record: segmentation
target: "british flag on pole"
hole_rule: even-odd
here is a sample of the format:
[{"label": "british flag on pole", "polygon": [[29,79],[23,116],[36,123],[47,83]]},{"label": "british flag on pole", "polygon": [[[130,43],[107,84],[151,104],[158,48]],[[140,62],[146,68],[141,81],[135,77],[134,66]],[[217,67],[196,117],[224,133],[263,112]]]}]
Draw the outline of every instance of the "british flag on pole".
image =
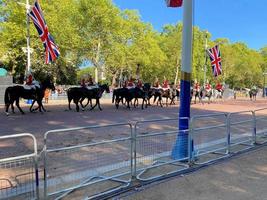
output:
[{"label": "british flag on pole", "polygon": [[210,58],[211,63],[213,72],[213,75],[216,77],[222,73],[221,55],[220,53],[219,46],[217,45],[212,48],[208,49],[207,52]]},{"label": "british flag on pole", "polygon": [[181,7],[182,5],[183,0],[165,0],[168,7]]},{"label": "british flag on pole", "polygon": [[37,0],[36,0],[29,14],[30,18],[32,19],[35,26],[43,43],[45,50],[45,60],[46,64],[47,64],[55,60],[60,54],[58,46],[55,43],[53,38],[49,32],[44,18],[42,12],[41,8]]}]

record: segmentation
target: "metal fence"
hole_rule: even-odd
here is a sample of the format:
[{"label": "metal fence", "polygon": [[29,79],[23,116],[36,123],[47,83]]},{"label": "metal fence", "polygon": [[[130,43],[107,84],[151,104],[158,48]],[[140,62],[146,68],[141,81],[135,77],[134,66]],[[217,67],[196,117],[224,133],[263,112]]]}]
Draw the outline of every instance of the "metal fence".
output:
[{"label": "metal fence", "polygon": [[[78,195],[82,198],[93,198],[104,194],[105,190],[111,192],[128,186],[131,181],[131,175],[133,163],[132,154],[132,128],[131,124],[110,124],[112,125],[82,127],[78,128],[48,131],[45,135],[44,154],[44,194],[45,198],[52,196],[55,199],[60,199],[72,193],[72,195]],[[96,141],[84,141],[84,144],[79,143],[75,144],[68,144],[62,147],[49,147],[49,139],[53,139],[53,135],[57,137],[60,133],[62,138],[64,135],[73,133],[78,134],[93,135],[100,134],[104,132],[111,135],[112,131],[116,132],[120,129],[129,134],[114,140],[114,138]],[[95,188],[89,187],[103,183],[101,187]],[[115,137],[119,137],[114,132]]]},{"label": "metal fence", "polygon": [[193,162],[196,164],[203,164],[217,160],[228,155],[229,143],[228,143],[227,120],[227,113],[217,113],[217,114],[193,116],[190,120],[190,137],[192,141],[192,158],[191,162]]},{"label": "metal fence", "polygon": [[[38,188],[39,184],[37,159],[37,145],[35,137],[33,135],[26,133],[13,135],[3,136],[0,137],[0,145],[2,149],[5,149],[5,151],[1,151],[0,168],[0,199],[19,199],[23,200],[28,199],[38,199],[39,195],[39,191]],[[20,152],[12,151],[14,145],[21,150]],[[10,152],[13,155],[10,158]]]},{"label": "metal fence", "polygon": [[256,142],[259,143],[263,143],[267,142],[267,125],[266,127],[267,121],[267,108],[261,108],[263,109],[258,109],[254,111],[255,115],[255,120],[256,124],[255,125],[257,138],[256,136]]},{"label": "metal fence", "polygon": [[[188,157],[177,159],[173,158],[172,154],[172,150],[178,137],[184,136],[184,134],[188,134],[188,130],[178,132],[178,122],[179,118],[175,118],[171,119],[163,119],[142,121],[138,121],[135,125],[134,130],[135,130],[134,139],[135,143],[134,148],[134,175],[138,180],[145,181],[156,179],[161,177],[187,169],[189,166],[183,162],[188,159]],[[188,142],[185,142],[184,146],[178,148],[188,148]],[[179,119],[186,120],[188,124],[188,118],[181,118]]]},{"label": "metal fence", "polygon": [[[158,180],[170,175],[184,172],[194,164],[200,165],[207,164],[253,147],[257,144],[267,143],[267,109],[259,109],[254,111],[247,111],[231,113],[217,113],[209,115],[200,115],[191,117],[189,124],[189,130],[179,131],[179,121],[185,119],[188,123],[189,118],[174,118],[139,121],[135,123],[125,123],[54,130],[46,132],[44,138],[44,147],[41,153],[43,160],[37,160],[37,146],[35,138],[30,134],[13,135],[0,137],[0,142],[6,140],[3,147],[0,143],[1,149],[8,148],[0,152],[0,199],[36,199],[40,196],[39,191],[38,165],[44,173],[44,183],[40,185],[44,191],[44,199],[84,199],[99,198],[104,195],[126,188],[137,181],[142,182]],[[177,144],[180,149],[187,149],[187,156],[178,159],[172,155]],[[18,144],[23,144],[19,156],[12,151],[12,147]],[[21,137],[29,140],[22,142],[17,142]],[[181,138],[182,135],[184,142],[177,143]],[[6,158],[4,152],[8,153]]]},{"label": "metal fence", "polygon": [[239,112],[229,113],[228,118],[228,123],[230,138],[230,147],[231,147],[230,151],[235,153],[244,150],[248,149],[254,146],[254,145],[256,141],[256,124],[255,115],[254,111],[241,111],[243,112]]}]

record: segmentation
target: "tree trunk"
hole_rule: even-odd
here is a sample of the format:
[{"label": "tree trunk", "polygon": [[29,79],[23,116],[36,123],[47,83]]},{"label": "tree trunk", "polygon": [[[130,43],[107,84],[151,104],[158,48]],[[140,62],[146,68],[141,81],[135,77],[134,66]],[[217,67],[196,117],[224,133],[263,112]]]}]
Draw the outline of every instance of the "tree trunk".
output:
[{"label": "tree trunk", "polygon": [[113,74],[112,79],[112,88],[115,88],[117,84],[116,81],[118,74],[119,71],[118,70]]},{"label": "tree trunk", "polygon": [[180,63],[178,58],[176,64],[176,68],[175,81],[174,80],[175,87],[177,84],[177,82],[179,73],[179,69]]}]

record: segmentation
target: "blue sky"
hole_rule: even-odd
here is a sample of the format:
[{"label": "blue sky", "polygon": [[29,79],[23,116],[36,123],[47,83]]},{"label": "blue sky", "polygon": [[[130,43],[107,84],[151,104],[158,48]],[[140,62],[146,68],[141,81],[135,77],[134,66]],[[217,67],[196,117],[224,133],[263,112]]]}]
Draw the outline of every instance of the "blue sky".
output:
[{"label": "blue sky", "polygon": [[[203,30],[208,30],[212,35],[212,39],[221,38],[226,38],[230,39],[230,42],[245,42],[249,47],[257,50],[267,45],[267,0],[195,0],[194,25],[198,26]],[[161,31],[162,26],[165,24],[173,24],[182,21],[182,15],[183,9],[179,8],[167,8],[165,5],[165,0],[113,0],[114,4],[123,9],[134,9],[138,10],[143,21],[151,23],[156,30]]]}]

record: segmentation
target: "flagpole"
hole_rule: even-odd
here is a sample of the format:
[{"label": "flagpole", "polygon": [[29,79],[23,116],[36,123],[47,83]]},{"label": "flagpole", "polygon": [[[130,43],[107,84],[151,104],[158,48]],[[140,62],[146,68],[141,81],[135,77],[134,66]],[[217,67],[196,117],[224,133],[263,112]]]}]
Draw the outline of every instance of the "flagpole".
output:
[{"label": "flagpole", "polygon": [[[193,0],[184,0],[184,6],[183,4],[184,9],[183,18],[183,34],[182,59],[181,78],[181,82],[180,86],[181,90],[180,100],[179,121],[179,133],[177,138],[176,143],[172,151],[172,159],[182,159],[188,156],[188,132],[184,132],[184,130],[189,130],[190,107],[191,72],[192,70],[192,39],[193,17]],[[188,117],[188,120],[183,119]]]},{"label": "flagpole", "polygon": [[207,64],[207,47],[208,49],[207,40],[208,33],[206,30],[205,35],[205,57],[204,72],[204,78],[203,82],[204,80],[203,86],[205,86],[206,82],[206,78]]},{"label": "flagpole", "polygon": [[29,0],[26,0],[26,12],[27,28],[27,37],[26,35],[27,39],[27,71],[28,73],[31,69],[31,64],[30,49],[30,20],[29,16],[30,8]]}]

